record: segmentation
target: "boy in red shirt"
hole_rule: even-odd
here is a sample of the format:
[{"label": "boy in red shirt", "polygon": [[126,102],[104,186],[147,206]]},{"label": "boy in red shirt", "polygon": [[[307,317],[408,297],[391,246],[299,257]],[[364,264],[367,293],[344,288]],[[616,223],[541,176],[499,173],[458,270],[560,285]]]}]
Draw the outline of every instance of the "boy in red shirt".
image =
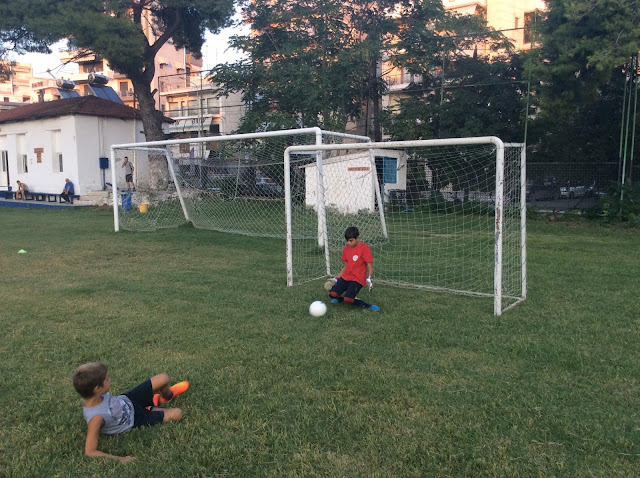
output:
[{"label": "boy in red shirt", "polygon": [[337,282],[332,287],[329,292],[331,298],[333,303],[344,302],[376,311],[380,311],[380,307],[376,305],[371,305],[356,297],[357,294],[366,283],[371,291],[373,288],[371,277],[373,270],[372,264],[373,260],[370,247],[359,239],[359,230],[355,227],[348,227],[345,232],[345,237],[347,244],[343,250],[341,261],[345,263],[343,268],[336,278]]}]

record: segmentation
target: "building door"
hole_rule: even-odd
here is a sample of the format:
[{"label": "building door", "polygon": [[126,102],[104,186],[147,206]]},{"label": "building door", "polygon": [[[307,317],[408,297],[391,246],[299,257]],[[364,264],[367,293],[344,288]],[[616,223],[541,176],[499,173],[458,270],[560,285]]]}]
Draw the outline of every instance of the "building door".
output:
[{"label": "building door", "polygon": [[9,186],[9,182],[8,159],[8,151],[2,150],[0,153],[0,187],[5,187]]},{"label": "building door", "polygon": [[[376,170],[378,179],[380,182],[381,196],[384,207],[385,197],[385,185],[390,183],[394,185],[397,181],[397,167],[398,159],[390,157],[375,157]],[[376,209],[377,207],[377,197],[376,199]]]}]

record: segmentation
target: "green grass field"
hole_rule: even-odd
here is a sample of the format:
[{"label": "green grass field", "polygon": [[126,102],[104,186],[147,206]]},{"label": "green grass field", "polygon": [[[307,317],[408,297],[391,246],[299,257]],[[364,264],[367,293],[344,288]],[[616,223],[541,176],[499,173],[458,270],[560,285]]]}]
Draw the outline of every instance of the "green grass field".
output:
[{"label": "green grass field", "polygon": [[[310,318],[307,304],[326,297],[320,281],[286,289],[283,241],[225,234],[184,227],[148,233],[113,232],[111,210],[34,210],[0,208],[0,364],[2,412],[0,416],[0,477],[115,476],[231,477],[330,476],[340,477],[483,476],[638,476],[640,449],[640,357],[638,291],[640,236],[639,231],[577,222],[529,222],[529,300],[500,317],[492,316],[492,300],[380,286],[367,298],[383,306],[382,314],[331,304],[325,318]],[[168,372],[175,381],[189,379],[193,387],[175,402],[185,413],[183,421],[100,439],[100,450],[138,458],[127,464],[83,456],[85,430],[80,401],[69,380],[76,365],[97,359],[109,365],[113,392],[121,393],[153,373]]]}]

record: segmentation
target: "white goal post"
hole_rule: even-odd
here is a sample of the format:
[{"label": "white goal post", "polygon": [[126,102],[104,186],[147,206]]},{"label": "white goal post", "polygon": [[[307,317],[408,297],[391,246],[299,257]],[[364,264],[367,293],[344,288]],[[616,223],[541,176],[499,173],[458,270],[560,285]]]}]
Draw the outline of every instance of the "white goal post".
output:
[{"label": "white goal post", "polygon": [[377,282],[492,298],[494,315],[499,315],[526,299],[526,256],[525,149],[523,144],[503,143],[497,136],[356,144],[291,145],[284,151],[287,275],[287,284],[292,285],[318,277],[299,270],[299,256],[311,258],[316,254],[310,236],[300,232],[311,228],[306,222],[313,216],[298,211],[311,208],[318,212],[316,220],[323,225],[326,278],[337,274],[342,266],[339,259],[344,245],[343,233],[347,226],[359,226],[362,239],[370,245],[374,254],[374,275]]},{"label": "white goal post", "polygon": [[[284,240],[287,285],[332,277],[340,271],[345,227],[356,226],[374,254],[374,280],[378,283],[491,298],[496,316],[526,299],[526,256],[525,149],[523,144],[503,144],[499,138],[489,137],[373,143],[366,137],[323,131],[314,128],[112,145],[111,150],[114,230],[149,231],[191,223],[194,227],[230,233]],[[134,166],[132,191],[124,181],[125,169],[118,162],[126,155]]]},{"label": "white goal post", "polygon": [[[285,237],[284,217],[283,154],[285,148],[292,145],[344,142],[370,142],[369,137],[326,131],[316,127],[299,129],[121,144],[114,144],[111,148],[114,230],[150,231],[191,222],[194,227],[263,237]],[[126,155],[134,167],[134,190],[129,190],[124,180],[124,170],[118,162]],[[319,219],[316,233],[318,245],[322,246],[324,227]]]}]

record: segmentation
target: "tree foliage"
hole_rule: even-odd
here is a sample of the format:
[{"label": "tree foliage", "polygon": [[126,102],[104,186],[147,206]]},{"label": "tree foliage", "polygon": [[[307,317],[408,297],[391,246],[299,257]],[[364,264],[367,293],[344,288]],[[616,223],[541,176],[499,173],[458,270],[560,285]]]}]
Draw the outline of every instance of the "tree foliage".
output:
[{"label": "tree foliage", "polygon": [[49,45],[56,39],[53,35],[45,30],[36,32],[31,30],[27,27],[30,16],[30,11],[25,7],[25,2],[13,2],[9,1],[0,3],[0,81],[7,79],[10,71],[9,67],[9,63],[6,59],[9,52],[19,54],[23,54],[28,52],[43,53],[50,53]]},{"label": "tree foliage", "polygon": [[[186,47],[197,57],[201,52],[205,29],[214,31],[226,25],[233,12],[233,0],[58,0],[54,2],[42,0],[8,0],[7,5],[13,25],[23,20],[24,30],[38,38],[43,38],[48,42],[59,39],[68,38],[71,45],[78,48],[80,57],[84,52],[93,52],[107,59],[112,69],[131,78],[140,107],[147,139],[154,140],[165,138],[161,128],[161,115],[155,108],[155,102],[151,89],[151,83],[155,73],[155,58],[161,47],[171,40],[176,48]],[[151,19],[150,25],[154,34],[147,38],[142,30],[147,24],[146,17]]]},{"label": "tree foliage", "polygon": [[[253,25],[252,35],[233,37],[232,45],[248,54],[249,58],[231,65],[220,65],[213,73],[213,80],[220,85],[220,94],[242,91],[248,108],[241,130],[249,131],[307,126],[320,126],[327,129],[344,130],[348,121],[357,120],[364,115],[363,109],[369,100],[378,100],[387,87],[379,74],[378,67],[381,56],[396,55],[394,47],[398,34],[404,27],[404,19],[418,8],[416,2],[383,0],[358,2],[347,2],[335,0],[277,0],[252,2],[244,9],[245,19]],[[444,12],[440,2],[424,2],[429,5],[430,17],[423,16],[422,30]]]},{"label": "tree foliage", "polygon": [[[440,33],[436,36],[426,36],[411,18],[401,34],[397,47],[403,52],[395,57],[396,64],[404,67],[418,77],[402,94],[398,102],[386,109],[384,116],[385,131],[395,139],[428,139],[442,137],[453,137],[495,135],[509,141],[522,141],[524,114],[524,94],[521,57],[512,53],[512,47],[503,35],[488,28],[483,19],[477,16],[444,16],[441,23],[433,25],[434,30]],[[483,48],[491,52],[491,57],[477,53]]]},{"label": "tree foliage", "polygon": [[640,33],[639,3],[620,0],[595,1],[586,0],[548,0],[548,12],[543,14],[537,33],[538,49],[529,75],[538,81],[535,94],[537,116],[532,126],[532,138],[534,145],[534,159],[550,161],[615,161],[617,158],[625,76],[630,69],[632,55],[638,54]]}]

